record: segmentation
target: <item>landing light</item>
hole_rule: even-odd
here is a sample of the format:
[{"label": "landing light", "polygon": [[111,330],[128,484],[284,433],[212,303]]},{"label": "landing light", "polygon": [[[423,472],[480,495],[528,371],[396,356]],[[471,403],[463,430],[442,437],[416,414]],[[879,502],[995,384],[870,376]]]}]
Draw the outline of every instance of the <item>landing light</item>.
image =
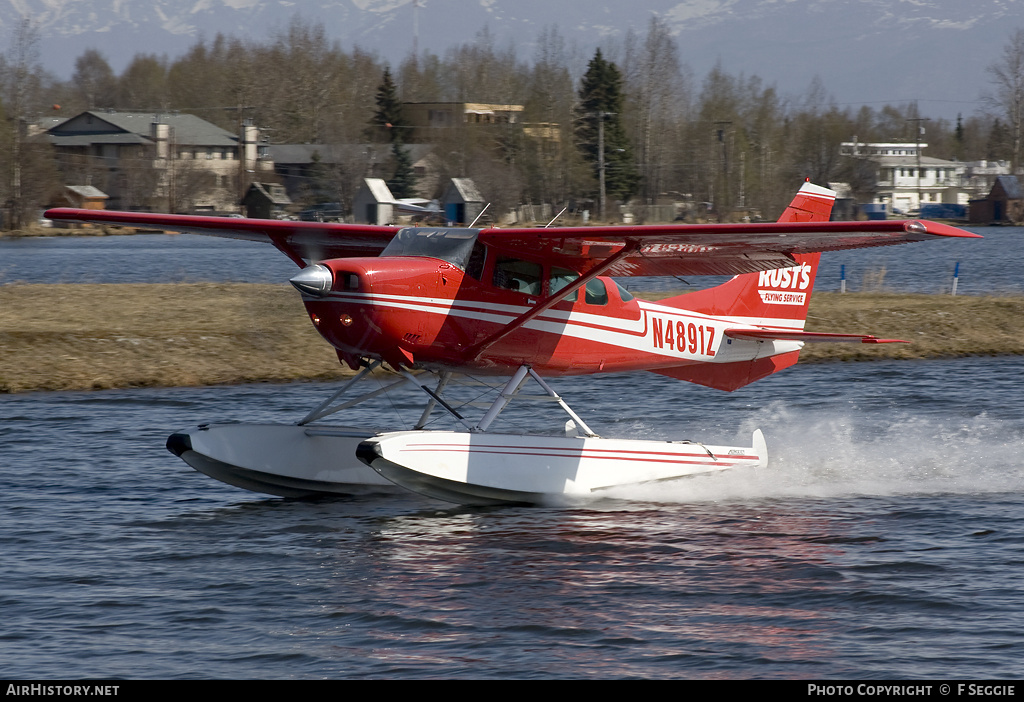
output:
[{"label": "landing light", "polygon": [[330,293],[333,283],[333,275],[329,268],[321,264],[315,264],[305,268],[290,279],[291,284],[302,293],[318,297],[325,297]]},{"label": "landing light", "polygon": [[353,318],[347,314],[343,314],[339,319],[342,325],[346,327],[351,326],[353,322]]}]

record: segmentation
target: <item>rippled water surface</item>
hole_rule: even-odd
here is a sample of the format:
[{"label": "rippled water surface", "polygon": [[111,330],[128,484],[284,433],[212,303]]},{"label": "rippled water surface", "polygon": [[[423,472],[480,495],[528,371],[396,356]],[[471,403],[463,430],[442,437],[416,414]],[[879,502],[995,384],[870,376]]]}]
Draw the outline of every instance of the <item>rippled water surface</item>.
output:
[{"label": "rippled water surface", "polygon": [[[258,495],[215,482],[189,468],[162,447],[171,431],[206,420],[294,422],[332,389],[321,384],[0,395],[0,542],[5,561],[0,588],[0,676],[34,678],[126,677],[137,678],[1014,678],[1024,674],[1024,415],[1020,385],[1024,359],[978,358],[951,361],[800,365],[729,395],[648,374],[576,379],[555,385],[592,426],[605,435],[748,443],[751,430],[763,428],[772,458],[770,466],[621,491],[602,500],[563,507],[466,509],[405,495],[293,501]],[[401,423],[415,418],[415,397],[405,393],[359,414],[361,421]],[[502,426],[537,431],[557,427],[561,417],[527,410]]]},{"label": "rippled water surface", "polygon": [[[598,501],[560,507],[465,509],[406,495],[290,501],[246,492],[198,474],[163,448],[169,433],[203,421],[295,422],[333,389],[320,384],[0,395],[0,612],[0,678],[1011,678],[1024,676],[1024,391],[1024,358],[976,358],[951,361],[800,365],[729,395],[648,374],[576,379],[555,384],[592,427],[608,436],[747,444],[756,426],[768,437],[771,466],[619,491]],[[0,283],[235,281],[282,282],[296,270],[285,258],[262,245],[189,236],[0,240]],[[1021,229],[985,229],[983,241],[950,241],[825,255],[817,288],[836,289],[842,264],[852,290],[876,287],[925,293],[946,290],[958,260],[963,294],[1021,292]],[[353,421],[405,427],[417,418],[419,397],[402,392],[359,412]],[[502,419],[505,430],[544,431],[559,427],[565,417],[529,409]],[[679,289],[679,281],[632,280],[630,285]]]}]

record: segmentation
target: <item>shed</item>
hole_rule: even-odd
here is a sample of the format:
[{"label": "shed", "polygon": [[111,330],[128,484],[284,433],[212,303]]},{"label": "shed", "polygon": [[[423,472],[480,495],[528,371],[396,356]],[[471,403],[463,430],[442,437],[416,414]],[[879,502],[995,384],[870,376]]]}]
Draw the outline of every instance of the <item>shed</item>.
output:
[{"label": "shed", "polygon": [[363,183],[353,200],[353,215],[355,223],[362,223],[384,225],[392,223],[394,199],[384,180],[379,178],[364,178]]},{"label": "shed", "polygon": [[484,201],[472,179],[468,178],[452,178],[442,198],[441,202],[445,216],[449,223],[467,225],[473,222],[481,213],[485,205]]},{"label": "shed", "polygon": [[71,207],[82,209],[99,210],[104,210],[109,196],[95,187],[90,185],[66,185],[62,193],[63,198],[68,202]]},{"label": "shed", "polygon": [[246,209],[246,216],[251,218],[268,219],[273,219],[285,213],[287,207],[293,203],[286,193],[284,186],[280,184],[252,182],[247,190],[241,202]]},{"label": "shed", "polygon": [[975,224],[987,224],[992,223],[1007,224],[1020,222],[1024,221],[1024,190],[1016,176],[1002,175],[997,177],[990,192],[986,198],[970,200],[970,223]]}]

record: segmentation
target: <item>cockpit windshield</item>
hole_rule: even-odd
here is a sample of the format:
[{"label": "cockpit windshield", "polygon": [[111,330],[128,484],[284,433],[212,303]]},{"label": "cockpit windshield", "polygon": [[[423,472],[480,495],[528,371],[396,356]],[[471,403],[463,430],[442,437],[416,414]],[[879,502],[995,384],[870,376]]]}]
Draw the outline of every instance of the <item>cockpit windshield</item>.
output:
[{"label": "cockpit windshield", "polygon": [[411,227],[400,230],[382,252],[380,256],[416,256],[437,258],[449,262],[465,271],[480,229],[415,228]]}]

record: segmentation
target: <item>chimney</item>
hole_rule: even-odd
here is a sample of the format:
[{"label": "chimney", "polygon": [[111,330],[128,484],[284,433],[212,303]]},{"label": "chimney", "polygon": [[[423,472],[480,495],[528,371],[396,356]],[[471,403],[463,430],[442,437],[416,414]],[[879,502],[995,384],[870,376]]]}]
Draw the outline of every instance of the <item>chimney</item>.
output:
[{"label": "chimney", "polygon": [[169,125],[162,122],[158,114],[151,126],[151,137],[154,141],[156,145],[156,159],[168,159],[169,155]]}]

